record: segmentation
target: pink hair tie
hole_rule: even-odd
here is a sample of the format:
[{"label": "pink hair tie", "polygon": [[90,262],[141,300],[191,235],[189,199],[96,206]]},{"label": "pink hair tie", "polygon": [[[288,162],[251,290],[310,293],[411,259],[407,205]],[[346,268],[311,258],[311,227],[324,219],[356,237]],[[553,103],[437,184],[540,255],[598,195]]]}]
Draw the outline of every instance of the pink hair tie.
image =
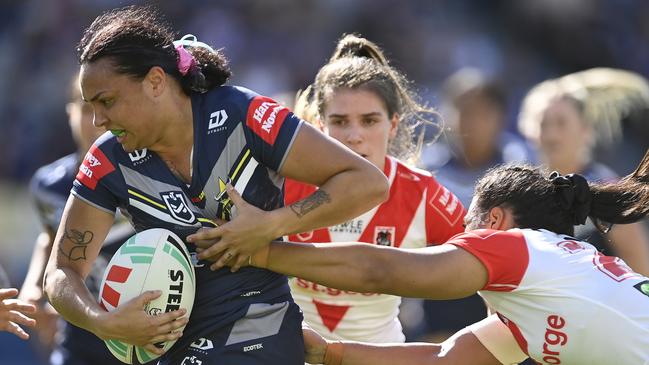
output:
[{"label": "pink hair tie", "polygon": [[212,53],[216,53],[214,49],[205,43],[201,42],[197,40],[196,36],[190,34],[186,34],[179,40],[173,41],[173,44],[179,56],[178,60],[177,65],[179,71],[183,76],[187,74],[191,69],[198,66],[197,62],[193,55],[187,51],[184,47],[200,47],[205,49]]},{"label": "pink hair tie", "polygon": [[196,61],[192,54],[185,49],[183,45],[177,44],[175,48],[178,54],[178,58],[177,65],[179,71],[184,77],[188,73],[190,69],[196,66]]}]

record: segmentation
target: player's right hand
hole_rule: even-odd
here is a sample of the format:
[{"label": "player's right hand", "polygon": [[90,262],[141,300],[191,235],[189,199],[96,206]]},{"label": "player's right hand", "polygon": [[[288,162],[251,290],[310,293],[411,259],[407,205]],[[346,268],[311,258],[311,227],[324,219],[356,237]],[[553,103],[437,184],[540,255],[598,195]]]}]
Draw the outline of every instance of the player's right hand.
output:
[{"label": "player's right hand", "polygon": [[186,315],[186,309],[180,309],[153,316],[144,311],[147,304],[161,295],[161,291],[148,291],[119,306],[111,312],[107,312],[97,319],[97,327],[95,334],[104,340],[113,339],[141,347],[154,354],[162,355],[164,351],[154,346],[155,343],[170,341],[182,337],[182,332],[178,330],[186,325],[189,319]]},{"label": "player's right hand", "polygon": [[29,339],[29,335],[19,326],[23,325],[31,327],[35,327],[36,323],[34,319],[28,317],[24,314],[33,314],[36,310],[35,306],[18,299],[10,299],[18,295],[18,290],[14,288],[8,289],[0,289],[0,331],[6,331],[14,334],[20,338],[25,340]]}]

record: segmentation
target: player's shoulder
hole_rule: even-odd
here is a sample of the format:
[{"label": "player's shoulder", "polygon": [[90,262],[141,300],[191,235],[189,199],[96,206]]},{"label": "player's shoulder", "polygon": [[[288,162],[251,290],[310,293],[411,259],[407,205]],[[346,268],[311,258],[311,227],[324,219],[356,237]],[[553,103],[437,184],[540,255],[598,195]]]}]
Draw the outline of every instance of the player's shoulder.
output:
[{"label": "player's shoulder", "polygon": [[460,241],[496,241],[500,242],[505,241],[515,241],[522,242],[525,240],[525,236],[524,232],[532,230],[513,229],[507,230],[479,229],[465,231],[454,236],[449,240]]},{"label": "player's shoulder", "polygon": [[34,174],[30,182],[30,189],[33,194],[38,194],[46,192],[51,193],[68,194],[79,165],[79,159],[76,153],[65,156],[49,164],[40,167]]},{"label": "player's shoulder", "polygon": [[244,87],[231,85],[224,85],[210,90],[203,94],[196,94],[197,98],[203,99],[203,104],[208,108],[212,108],[219,105],[233,105],[245,110],[252,100],[262,96],[257,93]]}]

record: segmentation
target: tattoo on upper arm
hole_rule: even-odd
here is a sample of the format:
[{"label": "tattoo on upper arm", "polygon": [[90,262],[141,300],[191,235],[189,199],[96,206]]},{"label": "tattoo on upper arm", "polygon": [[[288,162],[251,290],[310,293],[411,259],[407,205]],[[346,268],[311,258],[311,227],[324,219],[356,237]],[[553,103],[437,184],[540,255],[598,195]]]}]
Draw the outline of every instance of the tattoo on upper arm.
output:
[{"label": "tattoo on upper arm", "polygon": [[329,194],[325,191],[320,189],[316,191],[308,197],[291,205],[290,206],[291,210],[300,218],[321,205],[332,202]]},{"label": "tattoo on upper arm", "polygon": [[73,261],[82,260],[86,260],[86,249],[94,236],[93,231],[86,231],[82,232],[74,229],[69,229],[66,227],[59,243],[59,252],[70,260]]}]

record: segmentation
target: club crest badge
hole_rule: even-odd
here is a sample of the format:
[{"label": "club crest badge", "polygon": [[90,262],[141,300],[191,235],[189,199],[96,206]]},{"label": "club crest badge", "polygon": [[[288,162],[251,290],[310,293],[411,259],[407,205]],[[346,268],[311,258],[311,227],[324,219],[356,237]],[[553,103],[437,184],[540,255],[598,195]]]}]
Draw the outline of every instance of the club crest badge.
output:
[{"label": "club crest badge", "polygon": [[373,242],[378,245],[385,246],[394,246],[394,242],[396,230],[396,228],[392,226],[376,226],[374,232],[374,237]]}]

